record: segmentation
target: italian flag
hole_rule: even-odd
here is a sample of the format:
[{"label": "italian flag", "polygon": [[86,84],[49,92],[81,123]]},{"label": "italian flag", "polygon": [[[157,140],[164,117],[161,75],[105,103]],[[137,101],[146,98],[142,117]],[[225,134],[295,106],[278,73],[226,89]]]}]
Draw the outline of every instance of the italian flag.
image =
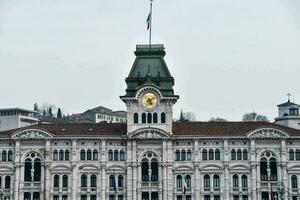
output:
[{"label": "italian flag", "polygon": [[151,10],[148,16],[146,21],[147,25],[147,29],[148,31],[151,25],[152,15]]}]

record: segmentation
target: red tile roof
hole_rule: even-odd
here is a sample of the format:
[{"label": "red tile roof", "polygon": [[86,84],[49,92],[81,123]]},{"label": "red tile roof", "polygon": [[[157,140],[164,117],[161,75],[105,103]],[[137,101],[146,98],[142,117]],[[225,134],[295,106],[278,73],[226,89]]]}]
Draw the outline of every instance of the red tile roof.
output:
[{"label": "red tile roof", "polygon": [[[242,136],[246,136],[249,132],[258,128],[266,127],[275,128],[282,130],[293,136],[300,136],[300,130],[289,128],[287,127],[266,122],[173,122],[173,132],[175,136],[189,136],[191,135],[207,137],[211,136],[214,137]],[[33,126],[23,128],[0,132],[0,138],[10,138],[13,133],[18,130],[22,130],[30,128],[36,128],[43,129],[48,131],[54,135],[54,137],[58,137],[89,136],[91,137],[96,136],[119,136],[126,135],[127,131],[127,123],[75,123],[73,124],[44,124]]]}]

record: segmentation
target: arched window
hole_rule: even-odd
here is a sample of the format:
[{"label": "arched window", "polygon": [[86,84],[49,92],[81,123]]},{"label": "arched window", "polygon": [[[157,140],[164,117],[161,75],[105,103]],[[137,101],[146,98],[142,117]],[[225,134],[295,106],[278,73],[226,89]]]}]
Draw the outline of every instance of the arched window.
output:
[{"label": "arched window", "polygon": [[231,152],[231,160],[236,160],[236,153],[235,149],[232,149]]},{"label": "arched window", "polygon": [[112,161],[113,159],[113,151],[111,150],[110,149],[108,155],[109,161]]},{"label": "arched window", "polygon": [[207,151],[208,150],[204,149],[202,151],[202,160],[207,160]]},{"label": "arched window", "polygon": [[217,149],[215,151],[215,160],[220,160],[220,151],[221,150]]},{"label": "arched window", "polygon": [[24,173],[25,177],[24,175],[24,180],[25,182],[30,181],[31,181],[32,177],[31,176],[32,163],[31,158],[30,160],[29,158],[25,160],[25,164]]},{"label": "arched window", "polygon": [[191,150],[189,148],[187,151],[187,160],[191,160]]},{"label": "arched window", "polygon": [[243,149],[243,160],[248,160],[248,153],[247,149]]},{"label": "arched window", "polygon": [[134,123],[137,124],[138,122],[138,113],[134,113]]},{"label": "arched window", "polygon": [[57,175],[54,175],[53,183],[53,187],[58,188],[59,186],[59,175],[55,174]]},{"label": "arched window", "polygon": [[121,150],[120,153],[120,161],[124,161],[125,159],[125,154],[124,150]]},{"label": "arched window", "polygon": [[177,175],[176,182],[176,184],[177,188],[182,188],[182,176],[181,175]]},{"label": "arched window", "polygon": [[92,152],[89,148],[87,151],[87,160],[92,160]]},{"label": "arched window", "polygon": [[118,178],[118,186],[119,188],[123,188],[124,186],[124,179],[122,175],[119,175]]},{"label": "arched window", "polygon": [[204,177],[204,187],[210,187],[210,177],[207,173]]},{"label": "arched window", "polygon": [[191,176],[190,175],[186,175],[185,178],[186,187],[189,188],[191,188]]},{"label": "arched window", "polygon": [[154,113],[153,116],[153,123],[158,123],[158,117],[157,113]]},{"label": "arched window", "polygon": [[181,195],[177,195],[177,200],[182,200],[182,196]]},{"label": "arched window", "polygon": [[146,113],[142,113],[142,123],[146,123]]},{"label": "arched window", "polygon": [[239,184],[238,175],[234,174],[233,177],[233,187],[239,187]]},{"label": "arched window", "polygon": [[82,176],[81,174],[81,187],[87,187],[87,177],[84,173]]},{"label": "arched window", "polygon": [[237,160],[242,160],[242,153],[241,149],[238,149],[237,152]]},{"label": "arched window", "polygon": [[60,150],[59,153],[59,159],[61,162],[64,158],[64,154],[63,150]]},{"label": "arched window", "polygon": [[153,114],[149,113],[147,115],[147,123],[152,123],[152,115]]},{"label": "arched window", "polygon": [[66,161],[70,160],[70,155],[69,150],[65,150],[65,160],[68,160]]},{"label": "arched window", "polygon": [[34,163],[34,181],[40,181],[41,179],[41,160],[39,158],[35,158]]},{"label": "arched window", "polygon": [[151,175],[151,181],[158,181],[158,162],[156,158],[153,158],[151,161],[151,172],[152,170]]},{"label": "arched window", "polygon": [[293,189],[298,188],[297,180],[297,176],[296,175],[292,175],[291,178],[291,184],[292,188],[295,188]]},{"label": "arched window", "polygon": [[53,152],[53,160],[56,161],[58,160],[58,152],[59,151],[55,150]]},{"label": "arched window", "polygon": [[63,174],[62,187],[66,187],[64,188],[68,187],[68,177],[66,174],[64,176]]},{"label": "arched window", "polygon": [[181,152],[181,160],[184,161],[186,160],[186,152],[187,151],[183,150]]},{"label": "arched window", "polygon": [[214,150],[213,149],[209,149],[209,160],[214,160]]},{"label": "arched window", "polygon": [[244,188],[248,187],[248,184],[247,175],[243,174],[245,175],[242,175],[242,187]]},{"label": "arched window", "polygon": [[268,175],[267,168],[268,170],[267,160],[264,158],[263,157],[260,161],[260,169],[261,181],[267,181],[268,179]]},{"label": "arched window", "polygon": [[175,155],[175,159],[176,161],[180,161],[180,151],[178,150],[176,150]]},{"label": "arched window", "polygon": [[271,177],[271,181],[277,181],[277,163],[275,158],[271,158],[270,161],[271,176],[270,179]]},{"label": "arched window", "polygon": [[8,152],[8,161],[13,161],[13,152],[14,151],[10,150]]},{"label": "arched window", "polygon": [[98,152],[95,148],[93,151],[93,160],[98,160]]},{"label": "arched window", "polygon": [[149,174],[148,172],[149,168],[149,164],[147,159],[143,159],[142,162],[142,181],[149,181]]},{"label": "arched window", "polygon": [[191,195],[187,195],[186,198],[186,200],[192,200]]},{"label": "arched window", "polygon": [[300,160],[300,150],[298,149],[296,149],[296,160]]},{"label": "arched window", "polygon": [[5,179],[5,189],[10,189],[11,185],[11,180],[10,176],[6,176]]},{"label": "arched window", "polygon": [[7,159],[7,154],[6,150],[3,150],[2,153],[2,161],[6,161]]},{"label": "arched window", "polygon": [[109,180],[109,185],[110,187],[114,187],[115,189],[116,186],[115,179],[114,175],[110,175]]},{"label": "arched window", "polygon": [[[62,200],[68,200],[68,195],[62,195]],[[97,199],[92,199],[93,194],[92,196],[91,194],[91,200],[95,200]]]},{"label": "arched window", "polygon": [[166,123],[166,117],[165,113],[161,113],[161,123]]},{"label": "arched window", "polygon": [[220,186],[220,179],[218,174],[215,174],[213,178],[213,185],[215,188],[219,188]]},{"label": "arched window", "polygon": [[85,150],[83,148],[80,153],[80,160],[85,160]]},{"label": "arched window", "polygon": [[117,161],[119,160],[119,154],[118,150],[114,150],[114,160]]},{"label": "arched window", "polygon": [[291,149],[289,151],[289,160],[294,160],[294,151],[295,150]]},{"label": "arched window", "polygon": [[94,174],[91,175],[90,183],[91,187],[97,187],[97,176]]}]

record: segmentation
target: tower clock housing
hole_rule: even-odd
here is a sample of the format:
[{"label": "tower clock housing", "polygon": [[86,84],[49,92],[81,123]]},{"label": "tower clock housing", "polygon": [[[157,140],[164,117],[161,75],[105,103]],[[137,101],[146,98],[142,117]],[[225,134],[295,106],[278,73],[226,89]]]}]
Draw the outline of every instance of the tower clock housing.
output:
[{"label": "tower clock housing", "polygon": [[129,135],[139,129],[154,128],[162,130],[172,135],[173,106],[179,97],[180,96],[175,95],[173,90],[174,80],[169,71],[164,59],[165,53],[164,45],[137,45],[135,53],[136,57],[128,77],[126,79],[127,88],[126,94],[120,98],[126,103],[127,109],[127,131]]}]

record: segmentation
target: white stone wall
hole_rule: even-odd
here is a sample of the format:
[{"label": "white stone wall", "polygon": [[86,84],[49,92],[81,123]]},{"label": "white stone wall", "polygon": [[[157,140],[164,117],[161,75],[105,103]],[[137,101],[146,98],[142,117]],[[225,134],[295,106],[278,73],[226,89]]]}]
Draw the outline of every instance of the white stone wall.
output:
[{"label": "white stone wall", "polygon": [[[272,192],[278,192],[277,183],[284,183],[286,194],[290,196],[299,194],[300,188],[292,189],[290,179],[292,175],[296,175],[300,178],[300,160],[289,161],[288,152],[290,148],[300,149],[300,139],[279,139],[219,138],[203,138],[193,139],[189,138],[175,139],[147,139],[141,140],[113,138],[75,139],[66,138],[62,139],[40,140],[31,139],[27,140],[1,140],[1,149],[14,149],[15,162],[0,162],[0,175],[2,179],[2,189],[5,184],[3,178],[7,175],[11,175],[11,189],[2,191],[1,195],[9,195],[17,200],[23,200],[24,192],[29,191],[41,192],[41,199],[51,199],[57,194],[61,200],[63,195],[68,195],[69,199],[80,199],[80,195],[97,195],[97,199],[109,199],[109,195],[123,195],[124,199],[139,200],[143,191],[157,191],[160,199],[174,200],[178,194],[184,196],[181,188],[176,188],[176,175],[192,175],[192,187],[186,191],[186,195],[191,195],[192,199],[203,199],[205,194],[210,196],[219,195],[223,200],[232,199],[234,195],[238,195],[241,200],[243,195],[248,195],[248,199],[261,200],[261,192],[270,190],[269,186],[260,181],[260,170],[259,163],[260,157],[264,152],[268,151],[276,155],[278,174],[278,182],[273,182]],[[154,153],[159,159],[159,183],[151,187],[145,186],[141,180],[141,158],[148,152]],[[42,179],[41,183],[29,185],[24,184],[24,156],[32,152],[40,154],[42,158]],[[208,190],[203,187],[203,178],[205,174],[211,175],[211,187],[213,183],[212,176],[217,173],[220,177],[220,187],[217,191],[212,187]],[[123,189],[118,189],[116,193],[113,188],[109,187],[109,175],[124,175],[125,183]],[[202,149],[221,149],[221,160],[202,160]],[[80,161],[80,149],[98,149],[98,160]],[[57,189],[53,187],[53,177],[56,173],[61,177],[65,174],[69,176],[69,185],[66,189],[61,187]],[[53,161],[53,153],[54,149],[70,149],[70,161]],[[248,149],[248,160],[231,160],[230,152],[232,148]],[[109,149],[125,150],[126,154],[126,161],[109,161],[108,154]],[[246,174],[248,178],[248,186],[245,191],[241,186],[236,190],[232,186],[232,177],[234,173],[238,175],[240,184],[242,175]],[[192,159],[188,161],[175,161],[175,153],[177,149],[192,149]],[[88,187],[84,190],[80,186],[80,177],[83,173],[88,175]],[[89,187],[89,181],[92,174],[97,175],[97,185],[96,190]],[[62,184],[62,179],[60,179],[60,187]]]}]

